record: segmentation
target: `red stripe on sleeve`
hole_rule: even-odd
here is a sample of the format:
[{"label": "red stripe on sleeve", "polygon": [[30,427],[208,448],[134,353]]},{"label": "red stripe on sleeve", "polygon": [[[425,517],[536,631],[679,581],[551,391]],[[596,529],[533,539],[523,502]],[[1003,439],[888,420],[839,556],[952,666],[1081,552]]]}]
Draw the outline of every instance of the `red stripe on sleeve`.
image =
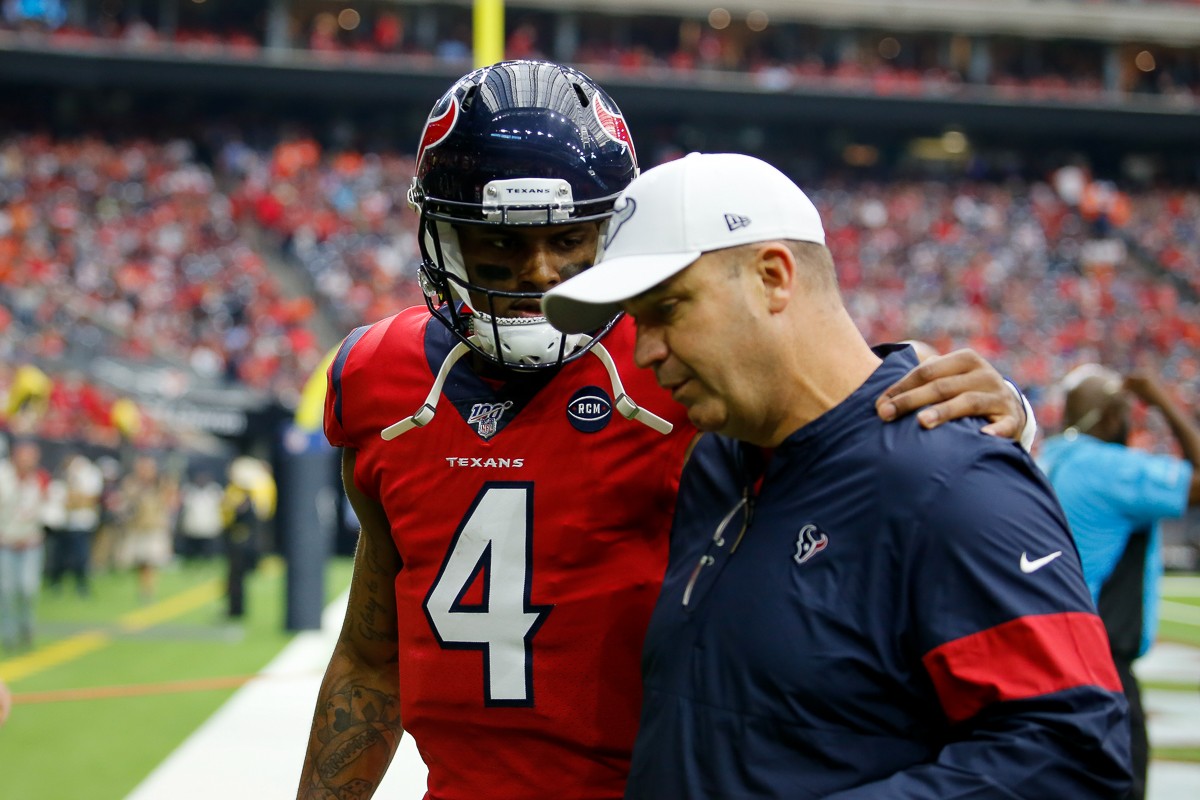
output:
[{"label": "red stripe on sleeve", "polygon": [[347,438],[341,423],[339,410],[336,402],[339,396],[340,386],[334,380],[332,374],[334,365],[330,364],[326,378],[326,391],[323,410],[323,431],[328,441],[335,447],[348,445]]},{"label": "red stripe on sleeve", "polygon": [[923,662],[933,681],[944,711],[951,721],[960,722],[973,716],[990,704],[1039,696],[1081,686],[1098,686],[1120,694],[1122,687],[1111,658],[1107,636],[1100,618],[1093,613],[1070,612],[1023,617],[941,645],[924,655]]}]

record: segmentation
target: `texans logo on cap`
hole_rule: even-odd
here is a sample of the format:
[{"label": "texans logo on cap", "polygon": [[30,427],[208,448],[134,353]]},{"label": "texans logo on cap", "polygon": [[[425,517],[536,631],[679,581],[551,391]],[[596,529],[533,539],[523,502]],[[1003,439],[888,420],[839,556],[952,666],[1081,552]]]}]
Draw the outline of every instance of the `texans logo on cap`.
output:
[{"label": "texans logo on cap", "polygon": [[451,95],[448,107],[439,114],[435,108],[426,124],[418,151],[416,161],[418,167],[426,150],[437,146],[447,138],[454,128],[459,116],[459,104],[456,96]]},{"label": "texans logo on cap", "polygon": [[597,93],[593,98],[592,105],[592,111],[603,132],[610,138],[628,148],[635,165],[637,160],[632,140],[624,117],[620,112],[609,108]]},{"label": "texans logo on cap", "polygon": [[604,244],[606,249],[610,247],[620,229],[634,214],[637,205],[635,200],[631,197],[626,196],[619,199],[614,206],[614,211],[608,223]]}]

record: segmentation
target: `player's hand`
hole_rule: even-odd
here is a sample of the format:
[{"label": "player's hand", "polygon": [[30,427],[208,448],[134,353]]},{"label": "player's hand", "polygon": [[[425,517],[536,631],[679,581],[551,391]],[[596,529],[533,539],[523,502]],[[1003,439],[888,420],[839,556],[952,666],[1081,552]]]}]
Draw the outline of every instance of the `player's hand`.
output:
[{"label": "player's hand", "polygon": [[969,416],[983,417],[990,421],[981,431],[994,436],[1018,439],[1025,424],[1025,410],[1017,394],[994,367],[974,350],[961,349],[945,355],[930,357],[885,390],[876,401],[877,413],[887,422],[920,409],[918,419],[923,428],[932,429],[946,421]]},{"label": "player's hand", "polygon": [[1125,376],[1123,388],[1150,406],[1161,407],[1167,394],[1165,389],[1159,380],[1154,375],[1147,373],[1134,373]]}]

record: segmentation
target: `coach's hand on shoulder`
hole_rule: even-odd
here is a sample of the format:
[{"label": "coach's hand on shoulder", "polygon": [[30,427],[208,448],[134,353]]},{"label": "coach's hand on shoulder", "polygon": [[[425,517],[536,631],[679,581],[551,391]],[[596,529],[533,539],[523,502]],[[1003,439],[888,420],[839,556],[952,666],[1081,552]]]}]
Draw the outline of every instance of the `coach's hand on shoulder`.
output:
[{"label": "coach's hand on shoulder", "polygon": [[918,419],[923,427],[931,430],[946,421],[969,416],[983,417],[990,421],[981,431],[988,434],[1018,440],[1026,424],[1026,410],[1018,393],[988,361],[972,349],[961,349],[945,355],[930,355],[898,381],[887,388],[876,401],[877,414],[888,422],[920,409]]}]

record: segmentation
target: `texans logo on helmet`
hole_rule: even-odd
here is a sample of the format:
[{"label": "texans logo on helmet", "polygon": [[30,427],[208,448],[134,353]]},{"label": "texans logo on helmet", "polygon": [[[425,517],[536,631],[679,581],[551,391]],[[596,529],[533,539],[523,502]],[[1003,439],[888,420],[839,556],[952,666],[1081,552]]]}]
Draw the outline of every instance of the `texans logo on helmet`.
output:
[{"label": "texans logo on helmet", "polygon": [[829,536],[815,525],[810,523],[803,526],[799,532],[796,544],[796,551],[792,557],[798,564],[802,564],[827,547],[829,540]]},{"label": "texans logo on helmet", "polygon": [[416,162],[419,166],[426,150],[435,147],[446,139],[454,128],[459,116],[459,104],[456,96],[450,95],[448,107],[439,114],[435,108],[426,124],[418,150]]},{"label": "texans logo on helmet", "polygon": [[632,216],[636,209],[636,201],[631,197],[626,196],[618,199],[614,207],[613,213],[607,225],[604,244],[606,249],[610,247],[620,229]]},{"label": "texans logo on helmet", "polygon": [[584,433],[593,433],[598,432],[607,426],[612,416],[612,402],[608,394],[598,386],[586,386],[577,391],[567,405],[567,417],[573,427]]},{"label": "texans logo on helmet", "polygon": [[592,111],[603,132],[610,138],[628,148],[635,165],[637,162],[632,140],[624,116],[619,112],[609,108],[597,93],[593,98],[592,105]]}]

